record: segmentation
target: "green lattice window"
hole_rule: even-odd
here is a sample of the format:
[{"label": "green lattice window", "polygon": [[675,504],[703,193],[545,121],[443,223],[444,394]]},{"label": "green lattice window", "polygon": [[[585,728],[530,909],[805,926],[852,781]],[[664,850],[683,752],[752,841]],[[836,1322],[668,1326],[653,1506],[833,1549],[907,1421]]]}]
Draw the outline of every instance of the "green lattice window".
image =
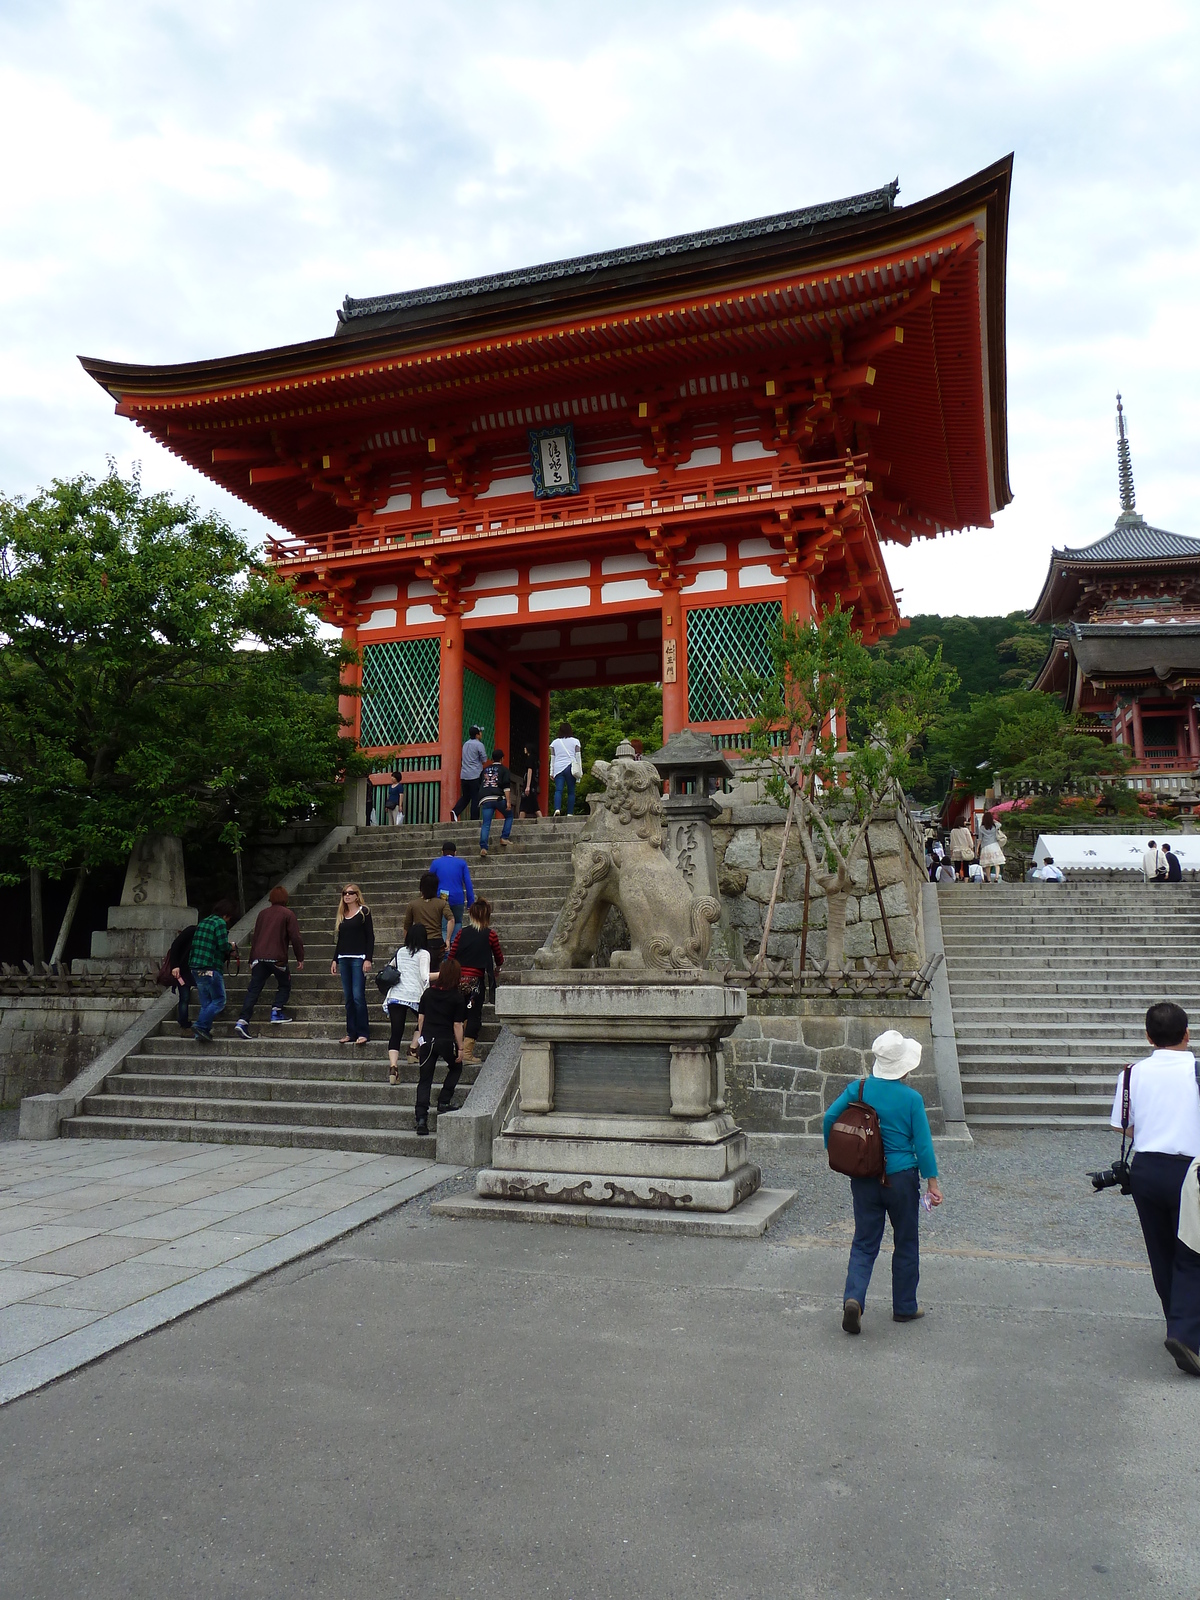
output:
[{"label": "green lattice window", "polygon": [[361,719],[361,745],[366,748],[408,744],[437,743],[439,736],[439,639],[434,635],[365,646],[363,650],[363,673]]},{"label": "green lattice window", "polygon": [[483,728],[483,741],[490,752],[494,746],[495,724],[495,686],[467,667],[463,677],[463,737],[465,741],[469,727],[475,724]]},{"label": "green lattice window", "polygon": [[770,641],[781,621],[781,603],[777,601],[742,605],[699,608],[686,612],[688,695],[688,722],[738,721],[744,713],[731,699],[722,677],[727,673],[740,674],[747,669],[766,676],[771,667]]}]

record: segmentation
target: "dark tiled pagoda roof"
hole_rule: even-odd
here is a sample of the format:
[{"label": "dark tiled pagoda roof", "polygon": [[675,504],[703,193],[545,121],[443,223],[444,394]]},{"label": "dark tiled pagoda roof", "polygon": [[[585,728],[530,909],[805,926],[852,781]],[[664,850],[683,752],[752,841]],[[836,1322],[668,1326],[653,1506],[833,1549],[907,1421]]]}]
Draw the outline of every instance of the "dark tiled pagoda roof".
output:
[{"label": "dark tiled pagoda roof", "polygon": [[356,299],[347,295],[337,316],[340,324],[367,317],[559,280],[758,238],[770,234],[811,231],[825,224],[868,214],[891,211],[900,184],[895,179],[884,187],[842,199],[730,225],[485,276],[380,296]]},{"label": "dark tiled pagoda roof", "polygon": [[1200,557],[1200,538],[1178,534],[1152,527],[1136,512],[1121,513],[1112,531],[1090,545],[1076,549],[1068,548],[1054,551],[1054,559],[1059,561],[1118,562]]}]

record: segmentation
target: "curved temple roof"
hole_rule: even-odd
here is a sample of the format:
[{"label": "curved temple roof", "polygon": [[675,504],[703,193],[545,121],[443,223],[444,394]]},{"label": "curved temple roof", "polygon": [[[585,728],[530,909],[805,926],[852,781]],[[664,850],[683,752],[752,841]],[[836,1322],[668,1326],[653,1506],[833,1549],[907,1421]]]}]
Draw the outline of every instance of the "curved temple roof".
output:
[{"label": "curved temple roof", "polygon": [[505,272],[386,295],[357,299],[347,296],[337,314],[340,325],[397,311],[596,273],[611,268],[653,262],[663,258],[774,234],[811,232],[820,225],[870,213],[891,211],[899,188],[898,178],[884,187],[847,198],[738,223]]}]

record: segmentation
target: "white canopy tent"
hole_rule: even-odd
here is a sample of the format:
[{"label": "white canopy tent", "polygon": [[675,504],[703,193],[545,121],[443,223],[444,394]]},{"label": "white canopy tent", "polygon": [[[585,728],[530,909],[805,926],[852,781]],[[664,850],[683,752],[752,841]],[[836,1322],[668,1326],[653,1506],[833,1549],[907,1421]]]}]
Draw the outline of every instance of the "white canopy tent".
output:
[{"label": "white canopy tent", "polygon": [[1039,835],[1034,850],[1034,860],[1039,867],[1049,857],[1068,875],[1094,870],[1124,870],[1141,875],[1143,857],[1152,836],[1161,847],[1165,841],[1180,859],[1184,872],[1200,870],[1200,835],[1157,834],[1152,835],[1097,834],[1093,835]]}]

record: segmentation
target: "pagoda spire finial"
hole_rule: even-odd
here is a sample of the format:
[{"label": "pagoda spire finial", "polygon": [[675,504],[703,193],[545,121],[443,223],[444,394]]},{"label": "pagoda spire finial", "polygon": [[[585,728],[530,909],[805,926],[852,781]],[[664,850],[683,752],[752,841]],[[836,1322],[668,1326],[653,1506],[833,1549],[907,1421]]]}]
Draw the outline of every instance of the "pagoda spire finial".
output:
[{"label": "pagoda spire finial", "polygon": [[1126,433],[1121,394],[1117,392],[1118,470],[1120,499],[1123,512],[1134,512],[1136,507],[1136,500],[1129,442]]}]

